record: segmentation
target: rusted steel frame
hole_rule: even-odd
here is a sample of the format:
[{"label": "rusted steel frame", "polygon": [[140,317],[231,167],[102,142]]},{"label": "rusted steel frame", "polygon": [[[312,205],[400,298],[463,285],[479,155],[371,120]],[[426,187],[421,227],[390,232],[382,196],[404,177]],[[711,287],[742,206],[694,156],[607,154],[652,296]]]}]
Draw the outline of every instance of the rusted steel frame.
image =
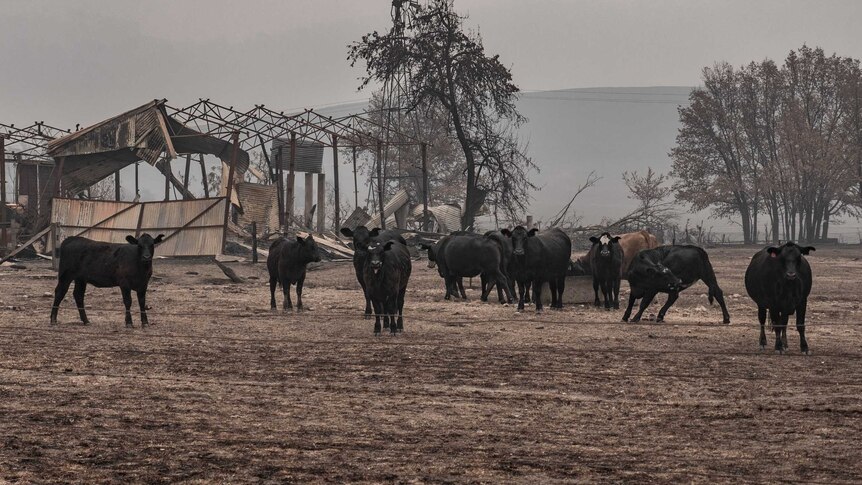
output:
[{"label": "rusted steel frame", "polygon": [[[198,225],[191,227],[185,224],[181,226],[165,226],[145,227],[141,227],[142,231],[146,230],[171,231],[176,231],[188,229],[217,228],[224,227],[220,224]],[[62,224],[61,226],[65,228],[76,229],[98,230],[113,231],[130,231],[130,228],[107,227],[83,226]],[[136,204],[140,206],[145,204]]]},{"label": "rusted steel frame", "polygon": [[6,163],[5,156],[5,143],[6,139],[4,135],[0,135],[0,239],[4,244],[4,250],[8,233],[6,227],[6,216],[7,212],[6,201],[6,171],[5,167]]},{"label": "rusted steel frame", "polygon": [[289,226],[294,218],[295,180],[296,137],[296,133],[291,133],[289,157],[287,180],[287,184],[285,188],[285,209],[284,226],[286,230]]},{"label": "rusted steel frame", "polygon": [[228,174],[226,198],[225,206],[222,248],[221,250],[223,254],[226,245],[227,231],[231,206],[231,199],[234,182],[233,180],[235,171],[239,147],[238,144],[239,131],[236,131],[232,138],[233,147]]}]

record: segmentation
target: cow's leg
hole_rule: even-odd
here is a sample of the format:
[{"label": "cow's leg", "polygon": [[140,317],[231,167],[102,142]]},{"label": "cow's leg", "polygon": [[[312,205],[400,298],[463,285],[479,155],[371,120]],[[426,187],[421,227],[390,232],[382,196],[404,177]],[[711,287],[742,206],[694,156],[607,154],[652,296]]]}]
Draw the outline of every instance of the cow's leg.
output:
[{"label": "cow's leg", "polygon": [[383,311],[382,305],[380,301],[376,299],[372,299],[371,303],[374,309],[374,319],[375,317],[374,334],[375,336],[379,336],[381,332],[381,315]]},{"label": "cow's leg", "polygon": [[760,335],[759,339],[760,351],[765,350],[767,344],[767,340],[765,330],[765,325],[767,314],[767,308],[758,305],[758,318],[760,325]]},{"label": "cow's leg", "polygon": [[461,298],[465,300],[467,299],[463,283],[463,278],[460,277],[456,279],[458,289],[460,293]]},{"label": "cow's leg", "polygon": [[285,278],[282,281],[283,303],[283,310],[292,310],[293,306],[290,294],[290,290],[292,283],[291,279]]},{"label": "cow's leg", "polygon": [[673,292],[669,293],[668,298],[665,304],[660,310],[656,318],[656,322],[663,322],[665,315],[668,310],[678,298],[680,292]]},{"label": "cow's leg", "polygon": [[611,288],[610,281],[603,277],[601,284],[601,288],[604,300],[604,306],[606,311],[610,311],[612,296],[612,292]]},{"label": "cow's leg", "polygon": [[397,304],[398,314],[397,328],[399,332],[403,332],[403,309],[406,292],[406,287],[401,289],[399,293],[398,300]]},{"label": "cow's leg", "polygon": [[275,310],[277,307],[275,296],[275,292],[278,282],[278,277],[271,275],[269,281],[270,290],[271,296],[271,310]]},{"label": "cow's leg", "polygon": [[296,281],[297,304],[296,307],[299,312],[303,309],[302,296],[302,292],[304,283],[305,275],[303,275]]},{"label": "cow's leg", "polygon": [[557,299],[557,279],[552,276],[548,281],[548,289],[551,293],[551,309],[556,310],[560,302]]},{"label": "cow's leg", "polygon": [[521,280],[517,281],[518,288],[519,298],[517,310],[521,313],[524,309],[525,305],[525,294],[526,290],[525,286],[525,282]]},{"label": "cow's leg", "polygon": [[536,310],[537,313],[543,313],[542,289],[544,281],[537,278],[532,281],[533,291],[533,295],[532,295]]},{"label": "cow's leg", "polygon": [[364,298],[366,304],[364,312],[364,319],[370,319],[372,312],[372,307],[370,298],[368,296],[366,286],[364,281],[360,281],[360,285],[362,289]]},{"label": "cow's leg", "polygon": [[643,296],[643,293],[631,286],[630,290],[630,294],[626,310],[621,320],[628,323],[635,301]]},{"label": "cow's leg", "polygon": [[639,322],[644,312],[648,307],[658,292],[652,290],[644,291],[644,295],[642,296],[640,306],[638,311],[632,319],[631,322]]},{"label": "cow's leg", "polygon": [[136,290],[136,293],[139,305],[141,322],[142,327],[149,325],[148,318],[146,311],[146,293],[147,289],[144,288],[140,290]]},{"label": "cow's leg", "polygon": [[[512,295],[509,290],[510,286],[510,283],[506,275],[502,271],[498,270],[495,276],[496,284],[498,291],[498,298],[500,303],[512,302]],[[505,301],[503,295],[503,294],[505,291]]]},{"label": "cow's leg", "polygon": [[809,349],[805,334],[805,318],[807,307],[807,301],[803,301],[796,309],[796,325],[800,340],[800,346],[801,352],[807,355],[809,354]]},{"label": "cow's leg", "polygon": [[594,306],[599,307],[601,306],[601,304],[599,296],[599,291],[601,282],[600,281],[598,277],[599,276],[593,275],[593,286],[595,297],[594,302]]},{"label": "cow's leg", "polygon": [[130,288],[121,288],[122,297],[125,308],[125,323],[126,327],[132,327],[133,324],[131,312],[132,297]]},{"label": "cow's leg", "polygon": [[784,351],[788,351],[789,349],[787,341],[787,332],[789,325],[789,318],[790,314],[785,314],[787,315],[783,315],[782,341],[782,347]]},{"label": "cow's leg", "polygon": [[728,324],[730,323],[730,317],[725,301],[723,297],[723,292],[720,287],[718,287],[716,283],[710,291],[714,297],[718,302],[722,311],[723,317],[723,323]]},{"label": "cow's leg", "polygon": [[563,306],[563,296],[565,288],[566,276],[558,277],[557,286],[557,308],[562,310]]},{"label": "cow's leg", "polygon": [[621,282],[619,277],[615,277],[614,280],[614,309],[619,309],[620,307],[619,299],[620,285]]},{"label": "cow's leg", "polygon": [[84,304],[84,298],[87,284],[85,280],[80,279],[75,281],[75,288],[73,294],[78,310],[81,321],[85,324],[90,324],[86,314]]},{"label": "cow's leg", "polygon": [[58,283],[55,289],[54,301],[51,312],[50,321],[52,325],[57,323],[57,318],[59,306],[65,296],[72,281],[62,275],[58,278]]},{"label": "cow's leg", "polygon": [[533,299],[531,297],[531,290],[533,286],[533,285],[532,281],[528,280],[525,283],[525,290],[524,301],[527,305],[531,303]]},{"label": "cow's leg", "polygon": [[783,353],[782,335],[781,334],[783,317],[778,310],[770,309],[769,315],[775,336],[775,341],[774,350],[779,353]]},{"label": "cow's leg", "polygon": [[391,299],[392,298],[388,297],[380,302],[381,308],[383,315],[383,329],[390,329],[393,322],[390,321],[390,303]]},{"label": "cow's leg", "polygon": [[488,296],[491,290],[489,280],[490,278],[484,272],[480,274],[481,288],[481,293],[480,300],[484,302],[488,301]]},{"label": "cow's leg", "polygon": [[388,298],[386,302],[386,312],[390,323],[389,328],[392,335],[396,334],[398,330],[397,325],[398,303],[398,295]]}]

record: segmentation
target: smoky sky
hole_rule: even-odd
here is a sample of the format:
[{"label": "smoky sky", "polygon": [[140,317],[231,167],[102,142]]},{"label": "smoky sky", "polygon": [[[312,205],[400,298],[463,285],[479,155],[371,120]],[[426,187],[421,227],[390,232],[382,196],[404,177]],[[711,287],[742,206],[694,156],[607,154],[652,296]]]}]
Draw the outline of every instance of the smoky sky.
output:
[{"label": "smoky sky", "polygon": [[[457,11],[470,15],[466,26],[481,33],[488,54],[498,54],[522,90],[529,92],[591,87],[583,93],[531,93],[518,104],[531,119],[521,133],[530,143],[530,154],[542,170],[532,179],[539,187],[529,204],[536,217],[551,217],[568,198],[568,190],[594,169],[603,177],[599,187],[579,201],[587,223],[626,213],[631,205],[619,176],[623,170],[671,169],[667,153],[673,145],[677,124],[676,103],[685,103],[688,87],[699,85],[702,68],[723,60],[738,65],[770,57],[780,63],[789,51],[806,44],[851,57],[862,58],[862,39],[858,27],[862,6],[860,1],[695,1],[454,0]],[[371,92],[357,90],[364,66],[349,66],[346,46],[372,30],[385,31],[390,25],[390,0],[62,0],[0,1],[0,122],[25,125],[39,120],[61,128],[87,126],[158,98],[180,108],[203,97],[244,111],[259,103],[284,112],[311,107],[339,113],[333,106],[348,102],[355,109]],[[163,179],[152,167],[142,167],[142,190],[145,200],[161,198]],[[128,189],[134,174],[124,169],[121,183]],[[641,87],[620,95],[609,87]],[[353,177],[346,166],[339,170],[344,181]],[[657,92],[649,86],[683,87]]]},{"label": "smoky sky", "polygon": [[[0,1],[0,117],[5,122],[23,123],[40,120],[62,126],[87,125],[155,98],[167,98],[172,105],[186,105],[201,97],[240,107],[260,103],[279,109],[310,107],[365,98],[368,92],[356,92],[362,70],[346,62],[346,45],[365,33],[389,26],[389,0],[282,0],[132,1],[128,0],[10,1]],[[862,56],[862,37],[858,30],[862,1],[592,1],[456,0],[456,9],[469,15],[468,25],[482,34],[488,52],[499,54],[523,90],[536,90],[607,86],[697,86],[702,68],[722,59],[737,64],[769,57],[779,60],[803,42],[856,58]]]}]

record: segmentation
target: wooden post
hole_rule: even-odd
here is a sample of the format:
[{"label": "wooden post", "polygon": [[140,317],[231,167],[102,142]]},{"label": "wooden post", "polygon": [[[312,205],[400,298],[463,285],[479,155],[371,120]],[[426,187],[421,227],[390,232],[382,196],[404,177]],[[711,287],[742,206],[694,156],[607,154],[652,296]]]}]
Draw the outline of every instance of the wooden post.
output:
[{"label": "wooden post", "polygon": [[227,231],[231,207],[231,202],[233,187],[233,180],[235,171],[239,142],[238,140],[239,132],[235,131],[232,136],[232,142],[233,146],[228,175],[225,206],[222,249],[223,254],[227,240]]},{"label": "wooden post", "polygon": [[526,218],[526,227],[528,230],[533,228],[533,216],[531,215],[527,215]]},{"label": "wooden post", "polygon": [[377,145],[376,161],[378,194],[378,202],[381,225],[381,229],[386,229],[384,193],[383,165],[382,154],[382,141],[378,140]]},{"label": "wooden post", "polygon": [[326,196],[325,181],[325,174],[323,173],[318,174],[317,195],[317,206],[316,210],[317,220],[317,231],[321,233],[325,231],[325,219],[326,215],[325,210],[325,200]]},{"label": "wooden post", "polygon": [[427,161],[427,143],[422,143],[420,147],[421,152],[422,172],[423,200],[423,216],[424,222],[422,228],[423,230],[428,231],[430,226],[429,203],[429,181]]},{"label": "wooden post", "polygon": [[121,199],[121,193],[120,174],[120,170],[116,170],[114,179],[115,187],[115,201],[120,201]]},{"label": "wooden post", "polygon": [[333,135],[332,140],[333,160],[334,206],[334,210],[333,227],[335,232],[339,234],[340,228],[340,205],[339,182],[338,146],[338,139],[337,135]]},{"label": "wooden post", "polygon": [[65,157],[60,157],[59,164],[55,164],[55,176],[52,199],[60,196],[61,187],[61,183],[62,173],[64,166]]},{"label": "wooden post", "polygon": [[359,207],[358,202],[358,189],[357,166],[357,151],[356,146],[352,146],[352,151],[353,173],[354,178],[355,194],[355,209]]},{"label": "wooden post", "polygon": [[258,263],[258,245],[257,230],[257,226],[256,221],[252,221],[251,227],[252,241],[252,263],[254,264]]},{"label": "wooden post", "polygon": [[310,230],[314,227],[312,220],[312,213],[314,202],[314,173],[305,172],[304,177],[305,190],[304,197],[304,225]]},{"label": "wooden post", "polygon": [[278,147],[278,151],[276,156],[277,192],[278,196],[279,226],[283,228],[286,228],[285,211],[284,187],[285,187],[283,175],[284,175],[282,163],[283,157],[283,144]]},{"label": "wooden post", "polygon": [[183,183],[184,193],[184,198],[187,198],[185,194],[188,190],[190,176],[191,158],[191,154],[187,154],[186,159],[185,169]]},{"label": "wooden post", "polygon": [[207,176],[204,158],[204,154],[199,154],[199,161],[201,169],[202,178],[202,182],[204,190],[204,194],[206,198],[210,198],[210,193],[209,189]]},{"label": "wooden post", "polygon": [[52,248],[52,267],[54,271],[59,271],[59,238],[58,223],[53,223],[50,235]]},{"label": "wooden post", "polygon": [[139,174],[139,166],[140,162],[135,162],[135,200],[140,200]]},{"label": "wooden post", "polygon": [[162,161],[165,177],[165,193],[164,200],[169,202],[170,198],[170,175],[171,171],[170,160],[166,157]]},{"label": "wooden post", "polygon": [[296,132],[290,132],[290,142],[289,159],[287,180],[285,190],[285,228],[289,227],[293,218],[294,206],[295,174],[296,140]]}]

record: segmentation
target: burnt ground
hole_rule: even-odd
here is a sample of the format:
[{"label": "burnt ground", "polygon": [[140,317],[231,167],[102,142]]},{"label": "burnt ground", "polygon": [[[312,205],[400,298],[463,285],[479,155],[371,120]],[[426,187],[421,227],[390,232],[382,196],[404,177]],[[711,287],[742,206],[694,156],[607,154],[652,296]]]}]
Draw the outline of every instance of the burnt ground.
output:
[{"label": "burnt ground", "polygon": [[45,262],[28,262],[25,270],[0,269],[0,479],[12,482],[341,482],[668,482],[790,481],[833,483],[862,481],[862,368],[860,364],[862,252],[859,247],[823,248],[810,257],[816,282],[809,306],[811,356],[800,355],[795,329],[789,330],[790,353],[759,352],[755,308],[745,294],[741,279],[753,248],[715,249],[709,251],[734,322],[723,326],[719,309],[708,305],[702,282],[685,291],[663,324],[620,324],[621,310],[608,313],[588,306],[570,306],[560,312],[516,314],[514,308],[479,302],[475,289],[468,302],[444,302],[438,275],[417,260],[407,297],[405,333],[373,337],[372,322],[361,319],[361,296],[350,263],[327,263],[307,277],[304,313],[269,312],[264,264],[233,263],[232,267],[249,282],[231,285],[214,264],[201,261],[158,260],[149,296],[151,327],[124,328],[118,289],[88,289],[91,325],[80,326],[70,292],[61,309],[59,326],[47,325],[55,276]]}]

